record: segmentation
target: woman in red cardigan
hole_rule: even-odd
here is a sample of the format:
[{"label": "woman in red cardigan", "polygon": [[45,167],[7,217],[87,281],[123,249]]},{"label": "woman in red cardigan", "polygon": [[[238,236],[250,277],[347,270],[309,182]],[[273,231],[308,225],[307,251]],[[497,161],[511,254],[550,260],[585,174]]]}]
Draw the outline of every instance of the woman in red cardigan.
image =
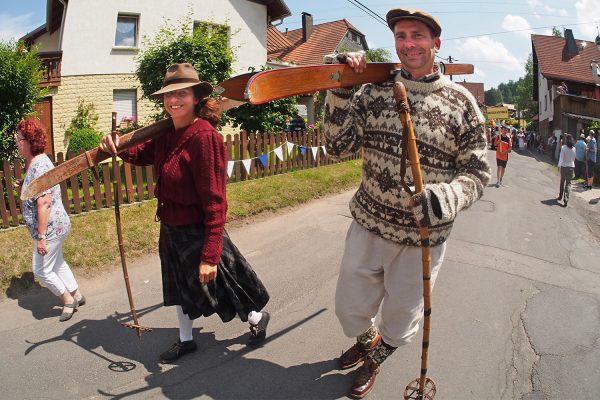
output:
[{"label": "woman in red cardigan", "polygon": [[[169,67],[161,89],[152,95],[162,97],[165,110],[173,121],[173,127],[169,132],[118,154],[122,159],[135,165],[153,165],[157,176],[155,192],[158,202],[156,217],[161,223],[159,246],[163,283],[164,306],[176,306],[179,323],[179,340],[160,356],[162,362],[171,363],[197,348],[192,336],[193,319],[217,313],[225,323],[237,316],[250,323],[249,346],[258,346],[264,341],[270,315],[261,309],[268,303],[269,295],[249,264],[231,241],[224,229],[227,208],[226,193],[226,172],[227,158],[222,137],[215,129],[221,112],[241,104],[229,99],[216,100],[208,97],[212,91],[212,85],[200,80],[192,65],[187,62]],[[106,134],[102,140],[102,149],[115,154],[119,141]]]}]

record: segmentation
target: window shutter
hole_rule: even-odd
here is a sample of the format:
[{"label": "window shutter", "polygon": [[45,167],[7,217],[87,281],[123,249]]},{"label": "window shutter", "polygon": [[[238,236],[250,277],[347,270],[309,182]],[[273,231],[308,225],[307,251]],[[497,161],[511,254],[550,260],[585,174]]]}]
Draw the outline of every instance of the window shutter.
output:
[{"label": "window shutter", "polygon": [[117,113],[117,125],[120,125],[125,118],[130,119],[137,120],[136,90],[113,90],[113,111]]}]

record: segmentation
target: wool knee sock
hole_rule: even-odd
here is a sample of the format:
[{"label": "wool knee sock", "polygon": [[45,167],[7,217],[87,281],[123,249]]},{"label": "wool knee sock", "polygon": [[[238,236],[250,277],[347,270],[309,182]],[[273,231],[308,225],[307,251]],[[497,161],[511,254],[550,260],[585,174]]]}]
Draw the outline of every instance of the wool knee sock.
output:
[{"label": "wool knee sock", "polygon": [[261,312],[251,311],[248,315],[248,322],[252,325],[257,325],[260,321],[262,317],[262,313]]},{"label": "wool knee sock", "polygon": [[193,322],[186,314],[184,314],[181,306],[175,306],[179,322],[179,336],[181,342],[188,341],[192,340],[193,338],[192,332]]},{"label": "wool knee sock", "polygon": [[398,348],[387,344],[382,339],[377,346],[370,351],[367,356],[367,359],[376,364],[380,365]]}]

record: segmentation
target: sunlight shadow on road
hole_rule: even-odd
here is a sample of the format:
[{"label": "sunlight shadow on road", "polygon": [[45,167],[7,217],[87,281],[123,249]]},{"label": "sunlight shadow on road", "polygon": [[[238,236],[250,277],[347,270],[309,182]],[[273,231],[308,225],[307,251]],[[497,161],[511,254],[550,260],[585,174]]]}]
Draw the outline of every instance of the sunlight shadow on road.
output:
[{"label": "sunlight shadow on road", "polygon": [[562,206],[556,198],[551,198],[553,199],[541,200],[540,202],[545,205],[550,206]]},{"label": "sunlight shadow on road", "polygon": [[[253,398],[336,398],[344,396],[351,381],[352,375],[345,372],[337,372],[337,361],[330,358],[312,363],[305,363],[288,367],[266,360],[248,357],[256,350],[245,347],[238,350],[231,350],[227,347],[240,341],[236,339],[232,340],[215,341],[215,345],[200,353],[185,358],[181,364],[163,373],[154,373],[146,377],[147,386],[120,393],[108,393],[98,389],[100,395],[116,399],[132,397],[156,396],[175,399],[206,397],[214,399]],[[323,308],[292,325],[268,337],[265,346],[291,331],[300,327],[327,310]],[[302,351],[301,343],[291,351]],[[158,393],[152,389],[160,389]]]},{"label": "sunlight shadow on road", "polygon": [[[130,322],[130,313],[123,314],[115,312],[115,314],[109,316],[105,319],[100,320],[84,319],[70,326],[60,335],[38,342],[25,341],[31,345],[25,352],[25,357],[38,347],[60,341],[68,341],[96,356],[107,361],[107,368],[114,372],[128,372],[136,368],[136,364],[130,360],[138,361],[144,365],[148,371],[159,371],[159,366],[155,354],[148,352],[146,349],[164,345],[177,329],[156,329],[151,333],[145,334],[143,342],[137,339],[135,331],[121,326],[121,322]],[[137,314],[141,317],[162,307],[162,303],[138,310]],[[100,353],[95,349],[101,349],[105,352],[129,360],[127,361],[114,360]]]}]

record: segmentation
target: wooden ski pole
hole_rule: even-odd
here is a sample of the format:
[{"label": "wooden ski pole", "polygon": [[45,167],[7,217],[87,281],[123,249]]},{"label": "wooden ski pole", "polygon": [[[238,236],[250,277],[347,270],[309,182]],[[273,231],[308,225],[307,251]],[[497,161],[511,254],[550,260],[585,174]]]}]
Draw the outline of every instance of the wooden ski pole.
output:
[{"label": "wooden ski pole", "polygon": [[[407,386],[404,395],[405,400],[411,399],[420,400],[430,400],[434,398],[436,391],[435,383],[427,377],[429,340],[431,327],[431,312],[432,308],[431,299],[431,263],[429,243],[429,231],[427,227],[420,226],[420,234],[422,253],[423,287],[424,307],[424,318],[420,377],[410,382]],[[419,158],[415,136],[410,115],[410,111],[406,91],[404,85],[397,81],[394,85],[394,95],[398,108],[403,129],[403,135],[407,135],[408,141],[408,155],[404,154],[401,156],[408,157],[415,187],[415,193],[421,193],[424,189],[424,185],[421,172]]]},{"label": "wooden ski pole", "polygon": [[[133,323],[121,323],[121,325],[135,330],[140,339],[142,331],[152,331],[152,329],[147,327],[141,326],[139,323],[136,310],[134,304],[129,279],[124,247],[120,214],[119,184],[117,177],[120,176],[120,169],[117,160],[116,154],[112,154],[113,172],[113,184],[114,206],[118,244],[123,272],[125,284],[133,320]],[[111,134],[114,142],[117,134],[116,129],[116,124],[117,112],[112,112],[112,127]]]}]

